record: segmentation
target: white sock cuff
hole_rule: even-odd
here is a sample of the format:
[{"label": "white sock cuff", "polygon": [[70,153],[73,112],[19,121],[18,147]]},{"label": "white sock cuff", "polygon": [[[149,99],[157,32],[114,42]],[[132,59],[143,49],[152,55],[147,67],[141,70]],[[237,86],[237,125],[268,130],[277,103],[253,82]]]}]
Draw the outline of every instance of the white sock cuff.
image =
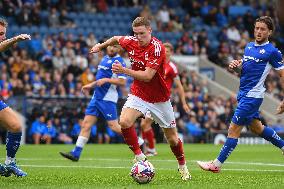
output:
[{"label": "white sock cuff", "polygon": [[216,167],[221,167],[222,165],[222,163],[217,159],[216,158],[213,162]]},{"label": "white sock cuff", "polygon": [[76,146],[79,147],[83,148],[86,143],[88,142],[88,138],[87,137],[79,136],[76,142]]},{"label": "white sock cuff", "polygon": [[144,142],[144,140],[140,137],[138,137],[138,142],[140,147]]},{"label": "white sock cuff", "polygon": [[6,156],[5,164],[7,165],[13,162],[15,162],[15,158],[13,158]]}]

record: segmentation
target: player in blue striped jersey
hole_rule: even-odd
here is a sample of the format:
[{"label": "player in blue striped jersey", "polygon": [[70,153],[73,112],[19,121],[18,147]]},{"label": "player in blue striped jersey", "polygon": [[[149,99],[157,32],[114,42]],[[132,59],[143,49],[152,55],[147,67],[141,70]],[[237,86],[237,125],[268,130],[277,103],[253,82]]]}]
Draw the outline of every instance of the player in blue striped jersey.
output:
[{"label": "player in blue striped jersey", "polygon": [[[274,130],[263,125],[260,120],[259,109],[263,99],[265,90],[264,83],[269,71],[273,68],[279,73],[280,77],[284,77],[284,66],[281,52],[271,44],[268,40],[272,34],[274,29],[273,20],[267,16],[263,16],[255,20],[254,35],[255,41],[247,44],[245,48],[242,60],[235,60],[230,63],[229,68],[236,70],[241,69],[240,85],[239,92],[237,97],[238,105],[233,116],[229,129],[227,139],[221,150],[219,156],[214,161],[206,162],[199,161],[197,162],[202,169],[216,173],[220,172],[222,165],[236,147],[241,131],[244,126],[248,126],[252,132],[269,141],[284,152],[284,140],[281,139]],[[277,109],[277,113],[280,114],[284,112],[284,102],[283,100]]]},{"label": "player in blue striped jersey", "polygon": [[[7,177],[13,174],[18,177],[22,177],[27,176],[27,173],[21,170],[16,164],[15,157],[20,145],[21,138],[22,134],[22,127],[19,119],[15,112],[9,107],[1,100],[0,101],[0,118],[1,126],[4,126],[8,131],[6,145],[6,157],[5,164],[0,164],[0,176],[5,176]],[[0,52],[2,52],[9,48],[16,43],[22,41],[31,39],[30,35],[24,34],[19,35],[9,39],[6,39],[6,30],[8,25],[6,21],[4,19],[0,19]]]},{"label": "player in blue striped jersey", "polygon": [[78,137],[75,148],[70,152],[59,152],[62,156],[73,161],[78,161],[80,157],[82,150],[84,146],[88,141],[90,135],[91,127],[97,122],[97,118],[100,117],[104,118],[107,122],[108,126],[117,133],[121,134],[121,128],[118,123],[117,114],[117,107],[118,93],[117,86],[124,86],[126,83],[126,76],[123,74],[114,74],[111,69],[113,64],[118,63],[122,64],[124,67],[126,66],[122,58],[118,55],[119,47],[117,46],[109,46],[107,49],[107,55],[103,57],[103,58],[98,66],[98,70],[96,76],[96,81],[93,82],[82,87],[82,92],[89,92],[90,89],[95,88],[92,98],[85,112],[85,115],[79,137]]}]

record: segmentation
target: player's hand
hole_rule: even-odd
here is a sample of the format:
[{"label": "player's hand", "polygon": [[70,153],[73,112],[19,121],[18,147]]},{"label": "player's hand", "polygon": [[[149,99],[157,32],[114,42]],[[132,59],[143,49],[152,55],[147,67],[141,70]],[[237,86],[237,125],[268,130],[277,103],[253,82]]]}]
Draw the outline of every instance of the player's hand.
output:
[{"label": "player's hand", "polygon": [[190,108],[188,104],[186,103],[187,104],[183,104],[183,108],[186,113],[189,114],[190,112]]},{"label": "player's hand", "polygon": [[124,68],[121,64],[117,62],[118,63],[113,63],[112,66],[112,72],[118,74],[119,73],[123,73],[124,69]]},{"label": "player's hand", "polygon": [[31,40],[31,36],[27,34],[21,34],[19,35],[14,37],[17,42],[27,40]]},{"label": "player's hand", "polygon": [[235,60],[231,61],[229,65],[229,69],[234,70],[236,68],[240,67],[242,63],[242,61],[240,60]]},{"label": "player's hand", "polygon": [[282,114],[284,111],[284,101],[282,101],[277,108],[277,110],[276,114]]},{"label": "player's hand", "polygon": [[81,90],[84,95],[88,95],[90,91],[93,87],[92,83],[86,85],[84,85]]},{"label": "player's hand", "polygon": [[107,79],[108,78],[103,78],[96,81],[96,86],[101,86],[107,82],[108,82]]},{"label": "player's hand", "polygon": [[97,44],[91,48],[91,49],[89,53],[96,53],[100,51],[101,49],[101,44],[99,43]]}]

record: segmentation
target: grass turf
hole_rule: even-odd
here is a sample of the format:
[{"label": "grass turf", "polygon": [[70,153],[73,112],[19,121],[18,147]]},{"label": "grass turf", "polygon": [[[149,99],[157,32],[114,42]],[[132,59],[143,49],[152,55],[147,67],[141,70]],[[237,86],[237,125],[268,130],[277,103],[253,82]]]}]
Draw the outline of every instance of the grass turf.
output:
[{"label": "grass turf", "polygon": [[[28,176],[24,178],[17,178],[13,176],[6,178],[0,176],[0,188],[6,189],[13,188],[29,189],[34,188],[95,188],[154,188],[161,189],[168,188],[173,189],[192,188],[255,188],[259,189],[268,188],[284,188],[284,158],[280,150],[270,145],[239,145],[227,161],[220,174],[215,174],[200,170],[196,163],[196,160],[209,160],[213,159],[217,156],[221,146],[217,146],[204,144],[187,144],[184,146],[189,168],[192,176],[192,180],[187,182],[182,181],[177,170],[177,164],[167,144],[157,144],[158,156],[153,157],[149,157],[149,161],[153,164],[156,169],[156,174],[154,179],[151,183],[144,185],[140,185],[133,181],[129,174],[130,169],[132,165],[131,161],[133,157],[126,145],[122,144],[114,144],[112,145],[88,145],[84,148],[83,153],[79,162],[72,162],[61,157],[58,152],[61,151],[69,151],[74,147],[70,145],[25,145],[21,147],[17,155],[17,160],[22,169],[28,172]],[[5,148],[2,144],[0,148],[1,163],[4,161],[5,153]]]}]

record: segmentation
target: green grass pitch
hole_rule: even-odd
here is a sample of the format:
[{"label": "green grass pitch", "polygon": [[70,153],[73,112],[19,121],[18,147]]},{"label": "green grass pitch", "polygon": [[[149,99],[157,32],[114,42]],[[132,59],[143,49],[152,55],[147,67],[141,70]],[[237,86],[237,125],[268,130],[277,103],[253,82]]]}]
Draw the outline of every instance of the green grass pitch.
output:
[{"label": "green grass pitch", "polygon": [[[185,152],[189,168],[192,176],[192,180],[185,182],[181,180],[177,171],[177,164],[167,144],[157,144],[158,156],[148,158],[156,169],[156,174],[152,182],[144,185],[140,185],[133,181],[129,174],[130,169],[132,165],[131,161],[133,157],[126,145],[122,144],[114,144],[112,145],[87,145],[83,151],[82,157],[79,162],[72,162],[62,158],[58,152],[71,150],[74,145],[25,145],[20,148],[17,156],[17,160],[22,169],[28,172],[28,176],[24,178],[17,178],[13,176],[6,178],[0,176],[0,189],[4,189],[15,188],[15,189],[62,188],[70,189],[75,188],[125,188],[129,189],[136,188],[148,188],[163,189],[168,188],[172,189],[176,188],[180,189],[185,188],[192,189],[215,188],[255,188],[259,189],[270,188],[275,188],[279,189],[284,188],[284,158],[280,150],[270,145],[239,145],[224,165],[221,173],[217,174],[200,170],[196,163],[196,160],[210,160],[215,158],[220,150],[221,146],[202,144],[185,144]],[[5,152],[5,146],[0,145],[0,154],[1,162],[4,162]]]}]

